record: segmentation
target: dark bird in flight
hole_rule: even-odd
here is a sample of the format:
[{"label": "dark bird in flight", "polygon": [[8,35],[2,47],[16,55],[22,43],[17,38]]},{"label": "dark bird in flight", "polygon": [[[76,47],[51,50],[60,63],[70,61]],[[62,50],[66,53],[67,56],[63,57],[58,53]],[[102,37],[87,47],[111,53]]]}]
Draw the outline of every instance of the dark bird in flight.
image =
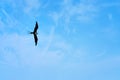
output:
[{"label": "dark bird in flight", "polygon": [[38,40],[37,33],[38,25],[37,20],[35,26],[35,27],[32,33],[31,31],[30,34],[33,34],[34,35],[35,47],[37,44]]}]

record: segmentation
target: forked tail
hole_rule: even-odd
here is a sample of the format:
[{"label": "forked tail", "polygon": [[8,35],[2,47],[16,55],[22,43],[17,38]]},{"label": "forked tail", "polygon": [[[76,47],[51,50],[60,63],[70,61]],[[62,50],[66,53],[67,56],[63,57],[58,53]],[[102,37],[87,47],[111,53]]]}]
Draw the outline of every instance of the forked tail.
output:
[{"label": "forked tail", "polygon": [[33,32],[28,31],[28,34],[33,34]]}]

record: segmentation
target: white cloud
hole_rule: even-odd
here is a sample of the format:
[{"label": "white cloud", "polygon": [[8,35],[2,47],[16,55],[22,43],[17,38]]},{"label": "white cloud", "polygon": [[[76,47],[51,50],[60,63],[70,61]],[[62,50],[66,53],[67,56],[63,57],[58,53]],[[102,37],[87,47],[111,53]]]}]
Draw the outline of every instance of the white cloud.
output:
[{"label": "white cloud", "polygon": [[[65,41],[63,40],[58,41],[60,40],[52,40],[54,39],[52,38],[57,39],[56,35],[54,35],[54,28],[52,28],[50,32],[50,34],[41,33],[40,36],[38,33],[39,39],[40,37],[38,44],[38,46],[34,46],[34,43],[33,36],[29,35],[20,35],[15,33],[11,34],[6,34],[0,35],[1,40],[4,40],[0,42],[1,46],[0,47],[0,53],[2,53],[5,55],[1,55],[3,58],[0,62],[6,64],[13,66],[25,67],[27,66],[31,67],[48,66],[52,66],[60,64],[64,55],[63,55],[66,50],[68,51],[66,47],[68,44],[63,42]],[[52,49],[53,45],[55,48],[59,48],[60,50],[56,49],[58,50]],[[56,45],[56,44],[60,43],[58,44],[65,44],[63,45]],[[61,39],[60,36],[59,38]]]},{"label": "white cloud", "polygon": [[101,33],[104,37],[113,41],[118,37],[118,33],[117,29],[115,29],[113,24],[110,24],[109,26],[101,30]]},{"label": "white cloud", "polygon": [[62,16],[62,14],[60,13],[58,14],[57,12],[53,12],[48,15],[53,19],[53,22],[54,20],[56,27],[58,25],[59,21]]},{"label": "white cloud", "polygon": [[49,40],[46,47],[44,48],[44,52],[42,53],[46,53],[48,50],[51,44],[52,40],[54,36],[54,32],[55,28],[53,26],[50,32],[50,36],[49,34],[48,40]]},{"label": "white cloud", "polygon": [[72,31],[71,30],[69,26],[70,23],[74,21],[77,22],[75,21],[85,23],[89,23],[93,21],[94,21],[95,17],[96,17],[99,10],[96,4],[94,3],[96,2],[87,1],[87,0],[80,2],[76,3],[78,4],[73,4],[71,0],[62,0],[64,1],[60,4],[61,6],[61,10],[59,12],[55,12],[51,13],[50,14],[56,24],[62,24],[63,27],[64,25],[64,29],[68,34]]},{"label": "white cloud", "polygon": [[0,32],[3,32],[4,30],[4,24],[2,20],[0,18],[0,24],[1,28],[0,26]]},{"label": "white cloud", "polygon": [[64,12],[68,12],[67,16],[68,14],[71,18],[71,16],[76,16],[77,15],[80,19],[81,17],[81,21],[85,22],[87,21],[83,19],[85,18],[86,19],[87,18],[91,20],[93,19],[96,14],[98,10],[97,11],[97,7],[94,3],[88,2],[87,0],[85,1],[77,3],[79,4],[74,5],[71,3],[69,3],[64,6],[66,6],[66,10],[68,10]]},{"label": "white cloud", "polygon": [[120,2],[116,2],[114,3],[104,3],[100,6],[105,7],[119,7],[120,6]]},{"label": "white cloud", "polygon": [[[4,21],[4,23],[8,24],[10,24],[8,23],[13,24],[14,21],[13,20],[5,9],[1,8],[0,11],[2,12],[3,16],[1,18],[3,19],[0,21]],[[7,26],[10,27],[11,27],[11,25]]]},{"label": "white cloud", "polygon": [[3,8],[0,9],[2,16],[0,18],[0,23],[4,28],[5,31],[7,28],[14,28],[19,26],[15,26],[20,23],[16,20],[18,19],[16,19],[7,12],[8,11]]},{"label": "white cloud", "polygon": [[119,62],[120,60],[120,56],[106,56],[106,58],[101,58],[103,59],[97,60],[97,59],[93,61],[89,60],[85,61],[86,60],[81,61],[78,63],[69,62],[65,64],[63,64],[65,65],[61,67],[65,70],[78,70],[76,71],[82,70],[82,72],[86,72],[92,74],[95,72],[98,72],[96,73],[101,72],[105,72],[102,70],[111,71],[111,69],[119,68],[120,66]]},{"label": "white cloud", "polygon": [[25,5],[24,12],[28,14],[31,12],[36,11],[38,11],[41,5],[40,0],[25,0]]},{"label": "white cloud", "polygon": [[108,14],[108,19],[111,21],[113,19],[113,15],[112,14]]},{"label": "white cloud", "polygon": [[41,8],[46,8],[50,5],[50,1],[49,0],[41,6],[43,7]]}]

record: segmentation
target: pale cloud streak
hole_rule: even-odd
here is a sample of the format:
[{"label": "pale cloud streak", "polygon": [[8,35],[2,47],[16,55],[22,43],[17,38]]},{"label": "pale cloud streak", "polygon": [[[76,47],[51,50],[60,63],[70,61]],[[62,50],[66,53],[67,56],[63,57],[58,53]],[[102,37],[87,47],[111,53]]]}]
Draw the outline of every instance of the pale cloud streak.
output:
[{"label": "pale cloud streak", "polygon": [[24,11],[26,14],[29,14],[34,11],[34,12],[39,10],[41,6],[40,0],[25,0],[25,4]]},{"label": "pale cloud streak", "polygon": [[113,19],[113,15],[112,14],[108,14],[108,19],[111,21]]},{"label": "pale cloud streak", "polygon": [[[31,67],[48,66],[52,66],[60,64],[62,60],[64,52],[63,50],[66,50],[65,46],[68,45],[62,41],[60,41],[53,42],[55,41],[52,39],[57,37],[54,35],[54,28],[52,28],[50,32],[50,34],[45,35],[46,34],[42,33],[43,35],[39,35],[40,38],[39,43],[37,47],[33,45],[35,44],[34,43],[33,36],[21,35],[16,33],[10,34],[5,34],[0,36],[1,40],[3,40],[5,41],[1,41],[0,53],[2,53],[5,55],[0,55],[4,58],[1,61],[1,63],[7,64],[13,66],[25,67],[27,66]],[[53,49],[52,51],[51,47],[54,46],[55,48],[59,48],[60,46],[60,50],[55,50]],[[54,45],[56,44],[60,43],[58,44],[65,44],[63,45]]]},{"label": "pale cloud streak", "polygon": [[58,12],[54,12],[50,13],[50,15],[56,24],[62,24],[63,27],[64,25],[64,30],[68,33],[72,32],[71,31],[70,27],[69,29],[69,24],[74,21],[74,22],[78,21],[76,22],[83,23],[89,23],[93,21],[94,21],[94,20],[97,15],[99,11],[98,7],[97,6],[93,1],[93,3],[89,1],[86,0],[82,2],[76,3],[78,4],[74,4],[73,5],[72,0],[62,0],[64,1],[60,3],[61,7],[61,10]]},{"label": "pale cloud streak", "polygon": [[0,10],[2,14],[1,21],[2,26],[3,25],[6,30],[6,28],[10,28],[19,27],[15,25],[19,24],[20,23],[16,20],[18,19],[16,19],[8,13],[5,9],[1,8]]},{"label": "pale cloud streak", "polygon": [[116,2],[114,3],[103,3],[101,6],[105,8],[112,7],[120,7],[120,2]]}]

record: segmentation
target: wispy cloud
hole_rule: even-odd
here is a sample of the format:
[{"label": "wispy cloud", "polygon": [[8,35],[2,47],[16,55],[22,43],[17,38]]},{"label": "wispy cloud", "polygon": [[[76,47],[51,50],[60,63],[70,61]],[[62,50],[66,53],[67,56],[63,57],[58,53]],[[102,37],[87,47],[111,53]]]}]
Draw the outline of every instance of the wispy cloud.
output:
[{"label": "wispy cloud", "polygon": [[93,20],[94,16],[96,16],[97,12],[98,12],[98,8],[97,8],[96,4],[86,0],[82,2],[80,2],[75,5],[71,3],[69,3],[64,6],[68,7],[66,9],[67,11],[65,12],[68,12],[69,16],[76,16],[76,20],[78,16],[79,19],[81,19],[80,22],[88,22],[89,19],[89,21]]},{"label": "wispy cloud", "polygon": [[48,42],[43,52],[43,54],[47,52],[50,46],[51,45],[53,44],[51,44],[54,36],[54,32],[55,28],[53,27],[52,27],[48,38]]},{"label": "wispy cloud", "polygon": [[113,19],[113,15],[112,14],[108,14],[108,19],[111,21]]},{"label": "wispy cloud", "polygon": [[12,17],[10,16],[8,12],[4,9],[1,9],[2,14],[3,12],[4,17],[2,17],[2,18],[4,22],[4,23],[8,25],[8,27],[14,27],[16,24],[16,20]]},{"label": "wispy cloud", "polygon": [[100,6],[105,7],[107,8],[108,7],[119,7],[120,6],[120,2],[115,2],[111,3],[104,3]]},{"label": "wispy cloud", "polygon": [[[67,44],[63,42],[65,40],[61,41],[57,40],[56,42],[52,39],[54,38],[55,40],[56,36],[54,34],[54,28],[52,28],[50,34],[45,35],[46,34],[42,33],[43,35],[39,35],[40,39],[39,42],[38,47],[34,46],[34,43],[33,36],[20,35],[16,33],[8,34],[1,35],[0,37],[2,40],[5,39],[3,40],[5,41],[1,41],[1,45],[0,49],[1,47],[0,53],[1,53],[5,54],[0,56],[3,56],[3,59],[2,58],[1,62],[9,65],[14,65],[23,67],[27,66],[32,67],[47,66],[45,65],[51,66],[59,64],[62,60],[64,52],[65,51],[60,51],[63,50],[67,51],[66,50],[66,48],[65,48]],[[55,48],[59,48],[61,50],[55,50],[52,48],[54,46]],[[63,45],[56,45],[56,44],[60,43],[58,44],[65,44]],[[6,49],[8,50],[5,50]]]},{"label": "wispy cloud", "polygon": [[40,0],[34,0],[28,1],[30,0],[25,0],[25,4],[24,11],[25,13],[29,14],[34,11],[35,12],[39,10],[41,6]]},{"label": "wispy cloud", "polygon": [[108,39],[113,41],[118,37],[119,33],[119,31],[113,27],[115,26],[113,25],[109,25],[109,26],[101,30],[101,34],[104,34],[104,37]]},{"label": "wispy cloud", "polygon": [[56,12],[50,13],[53,19],[56,24],[62,24],[60,23],[64,24],[61,26],[64,26],[65,31],[67,31],[69,33],[71,31],[69,27],[69,24],[72,22],[77,22],[82,23],[80,22],[85,23],[89,23],[93,21],[94,21],[94,19],[97,15],[98,11],[99,11],[97,6],[93,1],[93,3],[87,0],[86,0],[82,2],[78,2],[77,4],[73,4],[72,0],[62,0],[64,1],[60,3],[61,7],[61,10],[58,12]]},{"label": "wispy cloud", "polygon": [[49,16],[50,16],[53,20],[54,21],[56,26],[58,26],[59,21],[62,16],[62,13],[60,13],[58,14],[57,12],[53,12],[48,15]]}]

